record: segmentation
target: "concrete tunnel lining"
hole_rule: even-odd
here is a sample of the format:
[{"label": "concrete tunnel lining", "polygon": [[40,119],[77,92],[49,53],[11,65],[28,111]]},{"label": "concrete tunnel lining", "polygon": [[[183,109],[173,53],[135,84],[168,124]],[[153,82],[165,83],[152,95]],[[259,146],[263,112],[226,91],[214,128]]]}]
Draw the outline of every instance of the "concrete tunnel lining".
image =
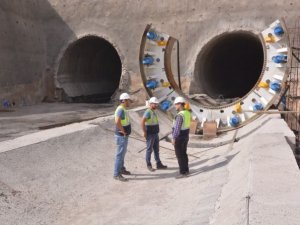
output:
[{"label": "concrete tunnel lining", "polygon": [[202,93],[207,95],[212,98],[217,99],[221,97],[226,99],[239,98],[243,97],[254,88],[255,85],[260,78],[264,63],[264,53],[262,44],[258,36],[249,31],[236,31],[222,34],[214,38],[203,47],[196,60],[195,69],[194,73],[198,88],[197,89]]},{"label": "concrete tunnel lining", "polygon": [[118,53],[114,46],[106,40],[97,36],[85,36],[69,45],[61,58],[58,69],[57,80],[69,100],[70,98],[74,102],[103,102],[108,101],[119,86],[122,70],[122,64]]}]

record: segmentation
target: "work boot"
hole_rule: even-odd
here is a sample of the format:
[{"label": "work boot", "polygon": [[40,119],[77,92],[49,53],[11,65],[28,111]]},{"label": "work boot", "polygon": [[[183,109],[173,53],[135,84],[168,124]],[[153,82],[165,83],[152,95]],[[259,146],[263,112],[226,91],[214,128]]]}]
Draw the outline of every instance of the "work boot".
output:
[{"label": "work boot", "polygon": [[185,178],[189,175],[186,173],[181,173],[174,178],[177,179]]},{"label": "work boot", "polygon": [[117,180],[124,182],[128,181],[128,179],[124,177],[120,174],[121,175],[115,176],[114,175],[114,179]]},{"label": "work boot", "polygon": [[152,165],[147,165],[147,167],[150,172],[154,172],[155,170],[156,169],[152,168]]},{"label": "work boot", "polygon": [[126,170],[127,169],[123,168],[121,170],[121,174],[126,175],[131,175],[131,172]]},{"label": "work boot", "polygon": [[162,164],[160,161],[158,164],[157,162],[157,169],[167,169],[167,166]]}]

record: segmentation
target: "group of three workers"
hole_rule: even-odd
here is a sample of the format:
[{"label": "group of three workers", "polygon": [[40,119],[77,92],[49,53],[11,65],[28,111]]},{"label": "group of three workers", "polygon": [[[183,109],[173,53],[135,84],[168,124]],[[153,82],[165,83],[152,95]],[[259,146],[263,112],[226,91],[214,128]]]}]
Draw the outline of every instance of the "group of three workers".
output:
[{"label": "group of three workers", "polygon": [[[122,93],[120,96],[120,103],[115,112],[115,121],[116,127],[115,132],[115,136],[117,148],[115,161],[114,174],[114,179],[121,181],[127,181],[127,178],[123,177],[123,175],[130,175],[131,173],[127,171],[124,165],[124,160],[126,152],[127,152],[128,138],[131,132],[131,127],[130,120],[127,109],[130,103],[130,96],[126,93]],[[177,114],[173,122],[172,139],[172,144],[174,145],[175,151],[179,166],[179,175],[175,178],[181,178],[186,177],[189,173],[187,150],[187,145],[189,138],[189,131],[191,119],[191,114],[189,110],[185,109],[185,100],[181,97],[177,97],[174,102],[175,107],[177,111]],[[149,99],[149,107],[144,113],[142,118],[141,125],[146,141],[147,148],[146,149],[146,162],[148,170],[152,172],[156,170],[151,165],[151,154],[153,150],[157,169],[167,169],[167,166],[162,164],[159,154],[159,122],[156,110],[158,108],[159,102],[155,96]]]}]

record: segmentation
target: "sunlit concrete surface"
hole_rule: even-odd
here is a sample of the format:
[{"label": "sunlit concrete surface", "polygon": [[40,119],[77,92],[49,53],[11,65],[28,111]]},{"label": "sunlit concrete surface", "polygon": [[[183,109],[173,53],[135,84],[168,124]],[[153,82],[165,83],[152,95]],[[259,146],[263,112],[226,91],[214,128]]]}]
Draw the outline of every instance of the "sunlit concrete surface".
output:
[{"label": "sunlit concrete surface", "polygon": [[[57,133],[59,129],[66,129],[60,135],[40,142],[36,141],[18,149],[10,149],[0,154],[0,203],[1,208],[0,219],[3,224],[145,224],[244,224],[248,217],[250,224],[299,224],[300,196],[298,189],[300,185],[300,176],[291,148],[289,139],[293,138],[293,134],[279,116],[264,116],[240,130],[227,133],[212,141],[205,141],[198,137],[191,136],[190,145],[212,144],[210,148],[188,148],[191,174],[188,178],[178,180],[174,178],[178,173],[178,167],[172,144],[161,140],[161,157],[163,162],[168,165],[169,169],[152,172],[147,171],[144,157],[146,151],[138,152],[144,149],[145,144],[140,132],[138,122],[140,111],[131,111],[131,116],[134,121],[134,131],[130,139],[128,152],[126,156],[126,168],[132,172],[127,183],[115,181],[112,177],[115,149],[112,117],[105,117],[76,124],[83,129],[70,131],[73,125],[48,130],[49,133]],[[167,134],[170,128],[169,121],[162,116],[162,135]],[[246,196],[250,196],[249,209],[246,203]],[[0,142],[1,150],[7,142]],[[236,137],[239,142],[232,142]],[[220,145],[226,142],[231,144]],[[38,131],[37,136],[42,135]]]}]

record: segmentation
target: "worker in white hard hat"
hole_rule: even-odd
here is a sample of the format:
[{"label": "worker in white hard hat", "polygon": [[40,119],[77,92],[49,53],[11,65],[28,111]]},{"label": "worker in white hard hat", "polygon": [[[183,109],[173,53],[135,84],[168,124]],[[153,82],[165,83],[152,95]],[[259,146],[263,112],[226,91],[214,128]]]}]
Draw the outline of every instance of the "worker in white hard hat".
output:
[{"label": "worker in white hard hat", "polygon": [[156,111],[158,107],[159,103],[158,99],[155,97],[151,97],[149,101],[149,105],[147,110],[144,113],[142,118],[141,125],[146,141],[146,162],[148,170],[152,172],[156,170],[152,167],[151,160],[151,156],[153,150],[154,152],[154,158],[156,162],[156,168],[159,169],[165,169],[168,167],[165,165],[163,165],[160,159],[159,152],[159,124],[158,117]]},{"label": "worker in white hard hat", "polygon": [[123,92],[120,96],[120,104],[117,108],[115,112],[115,122],[116,126],[115,133],[115,138],[117,147],[115,160],[114,173],[114,179],[121,181],[127,181],[127,178],[123,177],[122,174],[124,175],[128,175],[132,174],[128,171],[127,171],[124,165],[124,160],[126,152],[127,152],[128,138],[131,132],[131,128],[130,119],[128,115],[127,108],[130,104],[130,98],[129,94]]},{"label": "worker in white hard hat", "polygon": [[175,151],[179,166],[179,175],[175,178],[181,178],[186,177],[189,173],[188,159],[187,150],[187,146],[189,139],[189,132],[191,121],[191,111],[185,108],[186,101],[184,98],[179,96],[175,98],[174,104],[177,111],[178,112],[173,122],[172,143],[174,145]]}]

